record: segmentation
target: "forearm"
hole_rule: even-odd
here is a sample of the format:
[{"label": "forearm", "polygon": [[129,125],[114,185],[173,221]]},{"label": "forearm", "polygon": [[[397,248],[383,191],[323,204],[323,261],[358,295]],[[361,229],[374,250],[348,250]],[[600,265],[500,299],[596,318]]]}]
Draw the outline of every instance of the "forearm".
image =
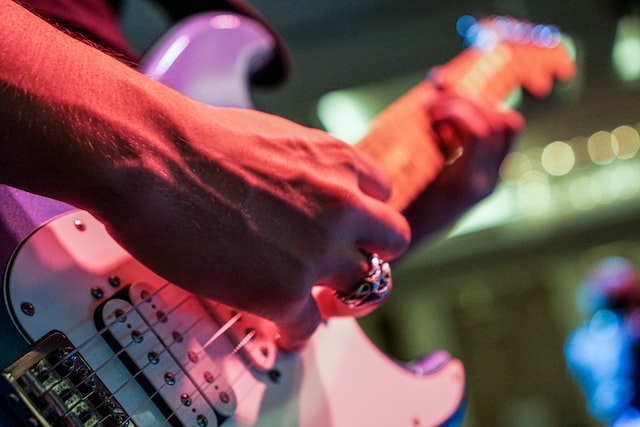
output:
[{"label": "forearm", "polygon": [[2,130],[0,134],[0,182],[19,188],[80,205],[92,204],[89,194],[98,191],[109,191],[107,181],[117,174],[116,166],[152,161],[153,151],[167,144],[153,144],[153,139],[169,138],[169,132],[158,126],[160,116],[168,114],[164,105],[181,101],[172,91],[154,82],[96,49],[74,39],[46,23],[11,1],[1,0],[0,5],[0,113],[2,117]]}]

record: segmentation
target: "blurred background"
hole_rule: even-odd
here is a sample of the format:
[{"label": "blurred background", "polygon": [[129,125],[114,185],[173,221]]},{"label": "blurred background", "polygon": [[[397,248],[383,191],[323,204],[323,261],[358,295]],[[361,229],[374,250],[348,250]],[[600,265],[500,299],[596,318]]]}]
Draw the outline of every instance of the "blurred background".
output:
[{"label": "blurred background", "polygon": [[[394,266],[395,289],[384,308],[360,322],[375,342],[394,358],[409,361],[437,348],[445,348],[465,363],[468,377],[469,399],[465,427],[603,426],[587,412],[585,400],[566,367],[562,348],[570,332],[587,319],[576,305],[576,290],[598,260],[616,254],[640,263],[640,135],[640,13],[639,5],[632,1],[576,0],[462,0],[451,2],[428,0],[250,0],[281,32],[293,52],[293,76],[284,87],[254,93],[256,107],[308,125],[322,127],[347,140],[356,141],[375,114],[423,78],[430,67],[447,62],[462,50],[462,41],[454,26],[461,15],[505,14],[539,23],[558,25],[577,56],[578,76],[572,83],[558,85],[550,97],[541,101],[522,93],[514,100],[528,121],[526,129],[502,169],[502,182],[494,194],[462,219],[455,228],[429,242]],[[166,29],[166,18],[147,1],[129,0],[125,20],[132,40],[142,51]]]}]

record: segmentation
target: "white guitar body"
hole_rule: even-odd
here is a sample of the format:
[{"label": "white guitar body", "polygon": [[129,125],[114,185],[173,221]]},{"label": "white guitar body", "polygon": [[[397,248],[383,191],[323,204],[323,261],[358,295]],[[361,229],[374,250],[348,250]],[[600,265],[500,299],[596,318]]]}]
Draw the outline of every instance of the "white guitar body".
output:
[{"label": "white guitar body", "polygon": [[[304,349],[297,353],[280,352],[275,344],[275,327],[269,322],[199,298],[163,280],[134,259],[111,239],[104,227],[85,211],[72,211],[47,223],[26,238],[13,256],[4,278],[4,297],[12,322],[28,343],[36,345],[5,369],[0,383],[0,421],[0,425],[85,426],[232,426],[325,427],[395,426],[417,427],[460,425],[466,380],[461,362],[440,351],[408,368],[390,360],[370,342],[353,318],[333,319],[321,326]],[[209,104],[250,108],[247,70],[269,57],[275,47],[272,36],[255,22],[226,12],[199,15],[166,36],[141,68],[148,75]],[[23,349],[12,348],[9,356]]]},{"label": "white guitar body", "polygon": [[[26,240],[16,253],[7,275],[5,291],[17,326],[30,340],[37,340],[53,330],[63,331],[137,426],[160,426],[169,414],[176,413],[183,426],[199,426],[198,417],[205,416],[209,426],[214,426],[217,418],[225,418],[223,426],[294,426],[313,427],[394,426],[446,426],[458,411],[464,394],[464,371],[460,361],[441,355],[432,357],[430,371],[412,371],[391,361],[370,342],[352,318],[332,319],[318,330],[304,350],[294,353],[279,352],[274,343],[274,329],[272,323],[244,314],[241,318],[228,308],[210,301],[203,301],[164,281],[135,260],[112,240],[101,224],[86,212],[76,211],[62,216],[45,225]],[[133,377],[141,380],[142,374],[171,410],[163,413]],[[108,331],[123,346],[118,358],[103,337]],[[137,364],[135,371],[129,371],[121,361],[124,353]],[[101,317],[106,327],[101,337],[93,317]],[[180,397],[186,392],[192,403],[187,407]],[[159,363],[149,363],[149,353],[158,355]],[[172,385],[165,379],[169,372],[176,381]],[[211,382],[206,381],[207,371],[216,379]],[[121,296],[128,292],[130,302]]]}]

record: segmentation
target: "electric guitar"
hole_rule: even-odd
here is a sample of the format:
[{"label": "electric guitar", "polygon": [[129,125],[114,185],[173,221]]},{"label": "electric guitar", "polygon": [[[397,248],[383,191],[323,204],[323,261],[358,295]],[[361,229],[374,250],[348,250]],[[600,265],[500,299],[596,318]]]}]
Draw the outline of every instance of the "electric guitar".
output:
[{"label": "electric guitar", "polygon": [[[398,426],[415,427],[459,425],[464,407],[465,375],[462,362],[439,350],[412,364],[403,365],[389,359],[370,342],[352,317],[332,318],[322,325],[302,351],[295,353],[280,352],[274,342],[275,326],[266,320],[196,296],[162,279],[130,256],[107,235],[104,226],[86,212],[72,210],[35,229],[16,250],[5,273],[3,287],[6,306],[13,324],[1,324],[0,339],[16,328],[25,340],[22,344],[3,349],[0,362],[5,367],[0,382],[0,420],[2,426],[201,426],[294,426],[309,427]],[[274,51],[273,36],[252,20],[229,13],[209,13],[190,18],[168,34],[143,65],[141,71],[199,100],[216,105],[251,108],[246,72]],[[378,158],[393,175],[395,192],[391,203],[400,210],[437,175],[445,164],[416,95],[402,97],[383,114],[359,148]],[[560,44],[541,46],[531,40],[511,40],[498,31],[499,21],[487,21],[486,25],[501,37],[491,49],[471,47],[439,71],[438,85],[459,84],[473,78],[467,89],[502,98],[518,85],[532,81],[532,74],[545,81],[571,68],[572,61]],[[406,141],[392,128],[407,125],[425,134],[421,141]],[[432,81],[419,84],[413,91],[431,90]],[[402,146],[410,144],[411,156]]]}]

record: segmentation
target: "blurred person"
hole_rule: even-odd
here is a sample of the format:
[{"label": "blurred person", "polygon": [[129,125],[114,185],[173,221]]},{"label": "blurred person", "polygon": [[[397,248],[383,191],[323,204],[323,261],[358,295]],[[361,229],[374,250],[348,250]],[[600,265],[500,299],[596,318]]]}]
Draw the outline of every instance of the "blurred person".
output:
[{"label": "blurred person", "polygon": [[604,421],[610,426],[623,427],[640,426],[640,397],[639,393],[640,368],[638,361],[640,346],[640,275],[631,261],[623,257],[614,256],[605,258],[598,262],[579,288],[578,301],[581,310],[588,316],[588,320],[573,331],[566,342],[565,355],[568,367],[584,394],[590,411],[595,417]]}]

